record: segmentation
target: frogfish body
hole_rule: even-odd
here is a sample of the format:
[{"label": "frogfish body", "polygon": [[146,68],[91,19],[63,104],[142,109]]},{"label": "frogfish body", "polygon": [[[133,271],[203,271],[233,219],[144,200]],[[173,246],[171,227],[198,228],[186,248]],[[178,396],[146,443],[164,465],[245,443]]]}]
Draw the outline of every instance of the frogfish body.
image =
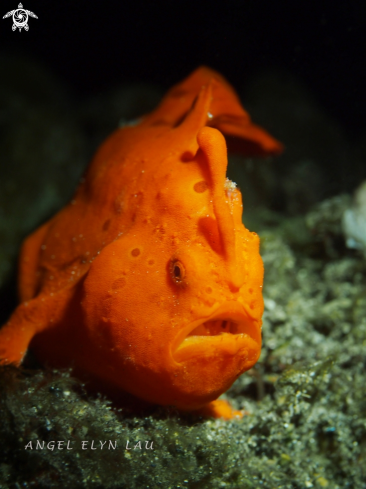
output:
[{"label": "frogfish body", "polygon": [[227,160],[227,145],[247,155],[264,155],[280,153],[282,145],[259,127],[253,124],[230,85],[217,73],[202,66],[169,91],[156,110],[135,123],[116,130],[100,147],[70,203],[25,240],[21,251],[19,273],[20,304],[0,332],[0,358],[2,364],[20,364],[29,346],[42,363],[57,367],[72,366],[77,373],[113,390],[126,392],[151,404],[173,405],[182,410],[211,410],[215,416],[224,415],[223,406],[213,403],[241,374],[256,364],[261,348],[261,333],[263,264],[259,252],[259,237],[243,226],[241,192],[226,178]]}]

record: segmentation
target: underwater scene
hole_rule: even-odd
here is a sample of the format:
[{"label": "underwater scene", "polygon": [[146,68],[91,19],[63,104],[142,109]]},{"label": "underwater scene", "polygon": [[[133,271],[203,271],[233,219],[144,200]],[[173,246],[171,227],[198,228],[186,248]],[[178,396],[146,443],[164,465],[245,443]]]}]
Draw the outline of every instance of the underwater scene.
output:
[{"label": "underwater scene", "polygon": [[0,489],[20,488],[193,489],[366,489],[366,106],[362,97],[366,80],[361,54],[366,41],[364,11],[356,5],[317,12],[280,11],[228,2],[225,12],[209,3],[196,8],[141,2],[125,7],[114,1],[101,12],[82,1],[76,7],[7,3],[1,16],[0,86]]}]

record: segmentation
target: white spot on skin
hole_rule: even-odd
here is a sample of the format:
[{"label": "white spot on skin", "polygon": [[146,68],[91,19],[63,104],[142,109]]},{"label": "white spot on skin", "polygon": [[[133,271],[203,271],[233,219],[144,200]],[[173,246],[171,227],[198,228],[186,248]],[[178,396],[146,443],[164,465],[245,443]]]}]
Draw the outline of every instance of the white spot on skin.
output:
[{"label": "white spot on skin", "polygon": [[232,181],[227,178],[226,179],[224,186],[225,190],[229,192],[232,191],[236,189],[237,185],[236,183]]}]

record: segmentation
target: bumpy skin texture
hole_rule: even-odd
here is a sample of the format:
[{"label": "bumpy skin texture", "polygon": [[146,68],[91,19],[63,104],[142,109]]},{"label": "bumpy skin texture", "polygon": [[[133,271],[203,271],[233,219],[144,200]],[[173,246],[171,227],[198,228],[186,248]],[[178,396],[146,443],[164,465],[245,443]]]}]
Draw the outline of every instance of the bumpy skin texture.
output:
[{"label": "bumpy skin texture", "polygon": [[261,341],[262,291],[263,267],[259,252],[259,238],[242,225],[242,204],[240,191],[226,179],[227,153],[224,133],[232,145],[246,154],[275,154],[281,151],[281,145],[263,130],[252,124],[232,88],[218,73],[203,67],[168,92],[158,108],[135,125],[118,129],[104,143],[98,151],[72,201],[48,222],[27,238],[21,251],[19,284],[21,303],[0,332],[0,356],[2,363],[20,363],[29,345],[44,364],[60,367],[72,365],[81,376],[86,375],[113,391],[122,390],[150,403],[175,406],[182,410],[202,410],[212,415],[230,417],[233,413],[228,406],[214,400],[229,387],[239,375],[254,365],[260,355]]}]

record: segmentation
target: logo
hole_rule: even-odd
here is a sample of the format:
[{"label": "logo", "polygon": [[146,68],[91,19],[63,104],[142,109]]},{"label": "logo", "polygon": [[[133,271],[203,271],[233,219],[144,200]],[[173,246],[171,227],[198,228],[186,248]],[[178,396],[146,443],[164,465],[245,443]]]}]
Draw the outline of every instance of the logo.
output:
[{"label": "logo", "polygon": [[28,18],[29,16],[37,19],[39,18],[32,12],[28,10],[23,9],[23,6],[20,2],[17,9],[9,12],[3,16],[3,19],[7,18],[11,16],[12,16],[13,20],[12,30],[15,31],[18,27],[20,32],[23,27],[25,31],[29,30],[28,22]]}]

